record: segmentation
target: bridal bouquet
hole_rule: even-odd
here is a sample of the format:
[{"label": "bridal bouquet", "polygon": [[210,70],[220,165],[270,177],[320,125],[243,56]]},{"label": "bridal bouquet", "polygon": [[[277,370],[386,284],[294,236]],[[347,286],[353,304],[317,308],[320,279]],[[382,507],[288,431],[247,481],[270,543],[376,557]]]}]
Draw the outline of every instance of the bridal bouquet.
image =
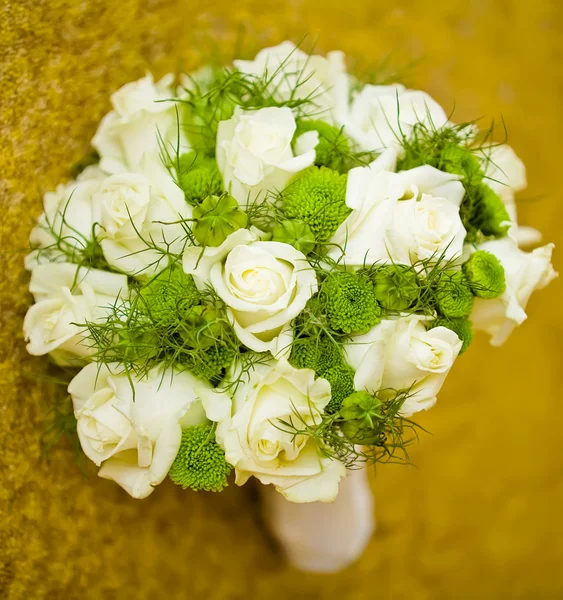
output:
[{"label": "bridal bouquet", "polygon": [[134,498],[145,498],[167,477],[185,489],[221,491],[233,470],[239,486],[252,476],[293,502],[333,501],[348,470],[363,463],[404,461],[417,431],[412,415],[431,407],[456,358],[470,347],[474,330],[484,330],[498,346],[526,319],[526,306],[533,290],[544,287],[555,275],[551,263],[552,244],[524,252],[518,245],[538,243],[538,233],[517,225],[514,194],[526,186],[525,168],[509,146],[492,142],[490,131],[480,132],[475,123],[456,124],[429,95],[400,86],[365,83],[347,73],[342,52],[310,56],[288,41],[225,67],[208,66],[177,78],[169,74],[157,82],[149,75],[114,92],[111,110],[102,120],[92,141],[95,152],[76,178],[44,196],[44,211],[30,236],[32,251],[26,258],[34,300],[23,325],[30,355],[49,355],[71,378],[68,388],[82,451],[99,467],[99,477],[115,481]]}]

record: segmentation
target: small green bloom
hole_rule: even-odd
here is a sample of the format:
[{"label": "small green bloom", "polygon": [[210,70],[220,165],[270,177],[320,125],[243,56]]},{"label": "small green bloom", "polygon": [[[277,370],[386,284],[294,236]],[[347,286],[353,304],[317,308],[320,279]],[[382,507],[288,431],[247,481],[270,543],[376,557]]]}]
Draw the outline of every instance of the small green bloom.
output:
[{"label": "small green bloom", "polygon": [[383,308],[392,311],[402,311],[409,307],[419,296],[419,287],[416,274],[413,269],[405,265],[394,264],[381,267],[375,272],[374,279],[374,290],[375,296]]},{"label": "small green bloom", "polygon": [[506,288],[505,273],[502,265],[496,256],[489,252],[482,250],[478,250],[472,254],[469,260],[463,266],[464,272],[470,284],[472,292],[478,297],[488,299],[495,298],[503,294]]},{"label": "small green bloom", "polygon": [[141,311],[147,314],[154,323],[162,327],[174,325],[183,318],[183,314],[199,301],[200,296],[192,276],[185,273],[180,268],[173,266],[163,271],[154,278],[150,282],[140,289],[138,306]]},{"label": "small green bloom", "polygon": [[208,381],[216,385],[222,378],[234,359],[235,353],[234,349],[224,343],[219,342],[207,347],[205,346],[195,349],[187,355],[185,362],[188,369],[197,377]]},{"label": "small green bloom", "polygon": [[446,317],[454,318],[465,317],[470,313],[473,305],[474,298],[469,284],[462,271],[452,274],[444,273],[441,277],[435,293],[436,304],[439,312]]},{"label": "small green bloom", "polygon": [[221,196],[209,196],[193,209],[193,217],[195,221],[193,228],[193,232],[196,239],[199,243],[205,246],[219,246],[233,232],[246,227],[248,220],[247,214],[239,208],[237,201],[229,195],[225,194]]},{"label": "small green bloom", "polygon": [[283,210],[287,218],[298,219],[308,224],[317,241],[321,242],[328,241],[351,211],[345,204],[347,177],[325,167],[311,167],[304,172],[283,191]]},{"label": "small green bloom", "polygon": [[226,462],[224,452],[215,439],[215,431],[212,425],[203,424],[183,429],[180,448],[169,472],[170,479],[184,489],[189,488],[196,491],[202,490],[209,491],[221,491],[228,485],[227,478],[233,467]]},{"label": "small green bloom", "polygon": [[384,418],[381,411],[382,403],[379,399],[364,391],[359,391],[353,393],[343,400],[339,413],[343,420],[341,424],[341,429],[344,435],[351,441],[355,443],[368,445],[373,444],[380,439],[380,433],[377,427],[378,423]]},{"label": "small green bloom", "polygon": [[186,199],[189,203],[194,205],[208,196],[221,194],[223,184],[222,178],[214,158],[204,156],[194,151],[181,155],[177,169],[177,174],[178,184],[184,193]]},{"label": "small green bloom", "polygon": [[296,219],[291,220],[285,220],[275,226],[273,230],[273,241],[290,244],[305,255],[309,254],[314,249],[316,242],[315,238],[308,224]]},{"label": "small green bloom", "polygon": [[462,346],[460,350],[460,355],[467,350],[473,339],[474,335],[471,321],[465,318],[455,318],[453,319],[445,317],[438,317],[427,326],[427,329],[431,329],[436,327],[443,326],[455,332],[462,342]]},{"label": "small green bloom", "polygon": [[291,349],[290,363],[296,368],[305,369],[313,369],[319,374],[324,372],[328,369],[342,362],[341,353],[337,345],[325,335],[320,335],[312,337],[304,337],[296,338],[293,343]]},{"label": "small green bloom", "polygon": [[299,136],[308,131],[317,131],[319,135],[319,141],[315,148],[316,155],[315,164],[318,166],[323,166],[338,171],[342,171],[345,158],[350,152],[349,142],[342,130],[322,121],[316,120],[299,120],[294,139],[296,140]]},{"label": "small green bloom", "polygon": [[485,235],[489,236],[502,237],[506,235],[510,226],[510,218],[504,204],[498,194],[485,184],[481,184],[477,190],[479,198],[476,217],[479,228]]},{"label": "small green bloom", "polygon": [[354,392],[354,370],[343,362],[330,367],[317,373],[331,384],[331,399],[325,409],[325,414],[333,414],[339,411],[344,399]]},{"label": "small green bloom", "polygon": [[333,272],[326,278],[321,287],[320,298],[326,312],[328,323],[333,330],[345,333],[364,333],[380,321],[381,309],[375,296],[373,283],[367,276],[348,272]]}]

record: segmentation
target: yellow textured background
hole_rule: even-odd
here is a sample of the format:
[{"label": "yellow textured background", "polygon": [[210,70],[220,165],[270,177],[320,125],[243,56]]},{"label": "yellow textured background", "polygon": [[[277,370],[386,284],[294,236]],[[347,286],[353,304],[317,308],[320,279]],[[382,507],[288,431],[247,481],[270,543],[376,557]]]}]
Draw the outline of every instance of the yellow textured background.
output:
[{"label": "yellow textured background", "polygon": [[560,280],[532,299],[529,321],[498,351],[480,339],[458,363],[434,409],[419,420],[430,431],[411,454],[417,467],[381,467],[373,484],[377,495],[378,533],[358,565],[337,576],[305,576],[286,567],[260,528],[252,486],[218,495],[187,493],[166,482],[146,501],[133,501],[113,483],[80,475],[70,449],[56,451],[50,466],[40,462],[38,441],[49,400],[46,387],[24,376],[44,369],[44,361],[26,356],[19,330],[28,301],[19,248],[25,247],[31,219],[40,213],[40,194],[67,176],[69,166],[82,156],[114,89],[151,68],[159,75],[183,62],[189,67],[198,64],[210,32],[220,44],[229,45],[239,23],[248,23],[258,45],[312,33],[322,51],[337,47],[368,62],[391,52],[396,63],[422,58],[409,82],[426,89],[446,107],[456,106],[457,120],[487,115],[505,116],[510,142],[528,165],[530,188],[520,209],[523,223],[534,224],[562,248],[563,203],[561,196],[563,121],[563,17],[561,0],[375,0],[336,1],[164,0],[0,0],[0,225],[2,250],[0,348],[0,597],[13,599],[176,598],[220,600],[304,598],[328,600],[555,599],[563,598],[563,456],[562,445],[563,393],[561,388],[563,316]]}]

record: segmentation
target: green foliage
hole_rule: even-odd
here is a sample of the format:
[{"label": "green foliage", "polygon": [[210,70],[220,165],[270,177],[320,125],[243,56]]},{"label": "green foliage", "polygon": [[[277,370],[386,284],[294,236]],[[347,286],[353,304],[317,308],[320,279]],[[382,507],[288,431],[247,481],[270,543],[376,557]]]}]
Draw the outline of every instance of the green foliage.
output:
[{"label": "green foliage", "polygon": [[374,293],[380,305],[387,311],[403,311],[413,304],[419,296],[419,290],[418,279],[414,270],[406,265],[394,264],[379,267],[375,272],[373,277],[374,285]]},{"label": "green foliage", "polygon": [[239,229],[246,227],[248,220],[247,214],[239,208],[237,201],[228,194],[224,194],[220,196],[209,196],[193,209],[193,217],[195,221],[193,232],[195,239],[201,244],[205,246],[220,246],[230,234]]},{"label": "green foliage", "polygon": [[76,179],[80,173],[81,173],[89,166],[95,165],[99,163],[100,157],[95,150],[91,150],[75,163],[72,166],[70,170],[70,176],[74,179]]},{"label": "green foliage", "polygon": [[227,478],[233,467],[226,462],[224,452],[215,439],[215,426],[206,424],[189,427],[183,430],[180,448],[169,472],[169,477],[176,485],[180,485],[183,489],[190,488],[195,491],[203,490],[216,492],[221,491],[228,485]]},{"label": "green foliage", "polygon": [[86,322],[89,340],[95,351],[94,360],[101,363],[120,363],[125,371],[143,377],[154,367],[159,366],[187,370],[215,385],[221,380],[227,369],[240,352],[240,344],[227,318],[225,306],[212,289],[197,290],[190,278],[174,266],[148,282],[132,286],[129,298],[116,301],[113,307],[108,307],[108,316],[105,322]]},{"label": "green foliage", "polygon": [[472,254],[469,260],[463,265],[463,269],[472,291],[477,297],[488,299],[495,298],[503,294],[506,288],[506,284],[504,268],[497,257],[491,253],[483,250],[478,250]]},{"label": "green foliage", "polygon": [[360,334],[366,332],[374,325],[380,321],[381,309],[376,298],[372,281],[365,275],[341,271],[334,271],[328,275],[322,284],[319,294],[319,299],[326,312],[328,323],[333,330],[347,334],[354,333]]},{"label": "green foliage", "polygon": [[299,120],[294,138],[295,141],[300,135],[309,131],[317,131],[319,136],[319,141],[315,148],[316,156],[315,165],[324,167],[341,172],[345,170],[346,159],[350,153],[349,143],[341,128],[337,128],[323,121],[317,120]]},{"label": "green foliage", "polygon": [[272,234],[273,241],[290,244],[305,255],[309,254],[314,248],[316,244],[315,238],[308,224],[297,219],[283,220],[274,227]]},{"label": "green foliage", "polygon": [[[231,119],[237,106],[244,110],[254,110],[267,107],[289,107],[297,118],[313,118],[318,109],[316,99],[323,90],[315,90],[305,94],[303,89],[308,83],[309,76],[306,70],[311,68],[306,65],[300,73],[292,69],[290,74],[285,73],[285,63],[276,69],[262,75],[246,74],[228,67],[214,67],[202,70],[190,77],[184,89],[183,97],[177,101],[183,108],[183,127],[193,148],[210,156],[214,155],[219,121]],[[279,93],[279,89],[283,88],[286,76],[291,78],[291,92],[283,99]]]},{"label": "green foliage", "polygon": [[435,298],[438,311],[444,316],[452,318],[458,318],[467,316],[471,311],[474,299],[469,283],[463,273],[460,271],[453,274],[443,273],[439,281],[438,286],[435,292]]},{"label": "green foliage", "polygon": [[285,189],[282,196],[283,208],[286,217],[300,220],[308,224],[318,242],[324,242],[330,239],[338,227],[350,213],[350,209],[345,204],[347,177],[325,167],[310,167]]},{"label": "green foliage", "polygon": [[442,326],[454,331],[462,342],[462,346],[460,350],[460,355],[467,350],[472,341],[474,336],[473,332],[472,323],[468,318],[449,318],[441,316],[428,324],[427,329],[431,329],[437,327]]},{"label": "green foliage", "polygon": [[199,202],[212,195],[218,195],[222,192],[223,186],[222,178],[214,158],[207,157],[194,151],[192,151],[179,157],[176,167],[178,185],[185,194],[186,201],[193,205],[197,205]]}]

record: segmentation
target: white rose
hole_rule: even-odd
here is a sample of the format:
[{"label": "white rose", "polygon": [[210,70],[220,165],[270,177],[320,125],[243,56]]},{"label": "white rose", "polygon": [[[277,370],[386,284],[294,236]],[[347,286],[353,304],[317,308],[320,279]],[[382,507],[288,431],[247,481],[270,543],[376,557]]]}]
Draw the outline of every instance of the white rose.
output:
[{"label": "white rose", "polygon": [[[104,116],[92,141],[92,145],[100,155],[100,167],[106,172],[112,174],[136,169],[144,152],[158,152],[162,143],[173,155],[178,151],[183,154],[188,148],[182,129],[178,125],[177,107],[175,103],[169,100],[175,96],[171,85],[174,79],[172,74],[166,75],[156,84],[151,74],[147,74],[143,79],[126,84],[111,96],[113,110]],[[181,148],[177,148],[179,138]]]},{"label": "white rose", "polygon": [[153,369],[145,379],[131,378],[126,374],[112,374],[119,369],[119,364],[103,365],[92,363],[81,370],[71,382],[68,389],[73,401],[79,439],[84,453],[100,468],[98,476],[115,481],[134,498],[144,498],[151,494],[155,486],[162,482],[166,476],[179,450],[183,426],[195,425],[206,421],[199,398],[210,386],[186,372],[174,372],[170,370]]},{"label": "white rose", "polygon": [[390,148],[370,165],[353,169],[349,172],[346,196],[346,204],[352,211],[336,232],[330,242],[335,245],[329,251],[329,256],[337,260],[344,250],[344,260],[347,265],[354,266],[392,261],[397,263],[408,264],[423,260],[436,262],[441,258],[447,261],[461,255],[466,232],[460,218],[459,209],[464,193],[464,188],[457,176],[445,173],[428,165],[397,173],[391,172],[395,165],[396,153]]},{"label": "white rose", "polygon": [[217,162],[226,188],[240,204],[246,204],[258,199],[263,202],[268,191],[274,193],[283,189],[295,174],[312,165],[315,159],[314,147],[318,141],[317,132],[308,132],[299,138],[298,155],[294,156],[291,144],[296,128],[296,122],[291,110],[286,107],[279,108],[273,107],[252,111],[246,111],[236,107],[233,118],[219,122],[217,136]]},{"label": "white rose", "polygon": [[340,121],[336,115],[344,111],[348,98],[348,77],[343,53],[339,51],[329,52],[326,57],[318,55],[309,55],[298,48],[291,42],[285,41],[277,46],[263,49],[256,56],[254,60],[235,60],[234,65],[241,72],[255,76],[269,82],[269,87],[277,101],[284,101],[300,99],[307,99],[311,101],[310,106],[306,104],[301,107],[306,114],[329,122]]},{"label": "white rose", "polygon": [[317,276],[304,255],[289,244],[257,241],[254,231],[241,229],[228,236],[224,243],[217,247],[188,247],[184,253],[183,266],[185,272],[194,276],[197,284],[201,286],[209,282],[227,306],[227,314],[240,341],[250,349],[261,352],[269,351],[275,356],[288,354],[292,339],[291,321],[302,311],[310,297],[317,291]]},{"label": "white rose", "polygon": [[471,316],[472,323],[475,329],[484,331],[491,336],[491,345],[500,346],[505,342],[516,326],[520,325],[527,317],[525,310],[528,302],[534,290],[545,288],[557,275],[551,263],[551,257],[554,245],[550,244],[536,249],[531,252],[524,252],[518,248],[516,242],[508,237],[500,239],[489,241],[479,245],[478,249],[485,250],[495,255],[500,261],[505,271],[506,289],[503,295],[498,298],[488,300],[476,298]]},{"label": "white rose", "polygon": [[68,263],[45,263],[33,267],[29,289],[37,302],[28,311],[24,320],[23,328],[28,352],[33,355],[43,355],[49,353],[58,364],[66,365],[76,363],[76,359],[84,359],[93,354],[94,350],[89,343],[84,340],[85,334],[84,324],[88,321],[103,320],[107,315],[107,311],[121,295],[126,295],[128,290],[127,276],[94,269],[89,269]]},{"label": "white rose", "polygon": [[217,441],[224,448],[227,462],[234,466],[236,474],[236,484],[243,485],[252,475],[265,485],[271,484],[291,502],[333,502],[338,492],[338,481],[347,474],[344,465],[338,461],[323,457],[316,443],[312,438],[303,436],[294,437],[290,432],[285,432],[280,420],[299,422],[296,413],[303,424],[312,425],[319,423],[324,408],[330,400],[330,384],[322,378],[315,379],[314,371],[306,369],[295,369],[286,360],[258,365],[242,376],[244,380],[237,386],[233,401],[226,394],[202,399],[208,418],[219,423],[217,430]]},{"label": "white rose", "polygon": [[85,169],[76,180],[57,186],[56,191],[45,193],[43,201],[44,211],[30,235],[30,245],[37,250],[29,254],[26,258],[26,267],[29,271],[39,262],[46,262],[56,260],[65,261],[65,255],[74,253],[79,254],[90,243],[94,241],[94,235],[98,233],[95,226],[100,220],[100,213],[99,208],[93,200],[93,196],[99,188],[101,182],[106,176],[97,166],[90,166]]},{"label": "white rose", "polygon": [[347,116],[344,123],[345,130],[359,145],[363,151],[374,151],[389,147],[399,147],[403,135],[408,137],[416,123],[422,123],[434,129],[439,129],[449,122],[446,114],[439,104],[423,91],[409,90],[401,85],[376,86],[367,84],[352,102]]},{"label": "white rose", "polygon": [[191,218],[191,207],[185,200],[183,192],[175,184],[170,174],[162,164],[158,155],[152,154],[144,154],[140,164],[141,173],[126,173],[112,175],[103,182],[94,198],[101,211],[101,238],[100,243],[105,257],[109,264],[116,269],[134,276],[151,276],[168,266],[167,253],[181,253],[186,236],[180,220]]},{"label": "white rose", "polygon": [[427,331],[424,324],[426,317],[413,315],[390,320],[384,320],[365,334],[352,338],[343,345],[347,361],[356,371],[354,382],[356,390],[366,390],[371,393],[384,389],[402,390],[410,388],[410,394],[403,405],[400,412],[402,416],[408,417],[419,411],[429,409],[435,404],[437,395],[460,350],[462,342],[454,332],[444,327],[437,327]]},{"label": "white rose", "polygon": [[540,242],[542,236],[538,230],[528,226],[517,226],[517,208],[515,198],[515,193],[527,188],[526,170],[523,163],[510,146],[503,144],[483,149],[484,156],[482,161],[485,174],[485,183],[498,194],[505,206],[513,224],[510,233],[518,242],[522,246],[529,246]]}]

